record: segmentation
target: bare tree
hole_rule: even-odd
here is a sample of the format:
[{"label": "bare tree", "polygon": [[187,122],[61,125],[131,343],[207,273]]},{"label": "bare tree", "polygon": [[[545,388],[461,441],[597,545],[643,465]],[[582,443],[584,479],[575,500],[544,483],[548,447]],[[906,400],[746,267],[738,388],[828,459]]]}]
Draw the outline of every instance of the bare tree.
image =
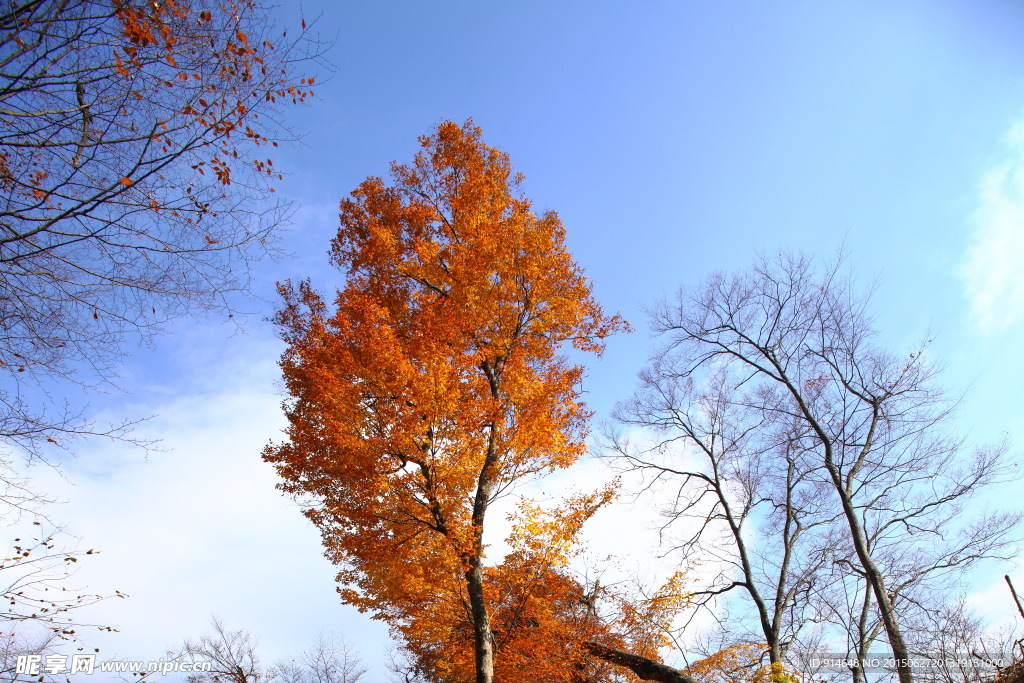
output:
[{"label": "bare tree", "polygon": [[[78,551],[62,545],[62,529],[49,527],[42,521],[32,522],[35,530],[23,537],[15,537],[5,558],[0,559],[0,596],[3,600],[3,606],[0,610],[1,635],[28,631],[34,635],[46,631],[60,639],[72,640],[83,625],[75,620],[73,613],[76,609],[103,600],[103,596],[67,588],[66,582],[74,573],[77,563],[83,558],[95,554],[93,549]],[[92,625],[103,630],[112,630],[108,626]]]},{"label": "bare tree", "polygon": [[258,0],[134,2],[130,0],[0,0],[0,377],[0,438],[32,451],[87,428],[78,411],[30,391],[33,381],[74,377],[86,382],[111,378],[127,335],[150,339],[169,318],[186,313],[231,307],[230,294],[248,287],[248,263],[273,251],[272,234],[288,214],[287,204],[274,200],[272,181],[280,178],[264,148],[293,137],[278,120],[282,104],[307,98],[313,79],[292,74],[297,64],[307,68],[322,49],[303,26],[289,36],[269,23],[269,9]]},{"label": "bare tree", "polygon": [[386,666],[388,673],[388,680],[392,683],[430,683],[429,675],[415,662],[415,657],[399,649],[389,650]]},{"label": "bare tree", "polygon": [[363,677],[368,670],[364,665],[359,649],[342,636],[321,633],[310,648],[304,652],[296,659],[286,662],[280,662],[274,667],[273,680],[277,683],[355,683]]},{"label": "bare tree", "polygon": [[217,616],[212,618],[212,632],[205,634],[195,641],[186,640],[181,651],[168,653],[170,657],[192,664],[210,662],[209,671],[192,673],[188,678],[189,683],[355,683],[363,677],[368,670],[364,665],[359,649],[340,635],[320,633],[310,648],[291,660],[280,662],[267,670],[262,666],[258,654],[258,639],[245,630],[229,630]]},{"label": "bare tree", "polygon": [[[678,358],[667,354],[657,357],[641,375],[641,387],[632,399],[618,407],[614,416],[624,425],[643,428],[655,440],[636,443],[620,433],[610,433],[610,443],[628,468],[648,475],[650,485],[660,481],[675,490],[661,534],[670,552],[679,554],[684,562],[698,561],[716,571],[695,594],[694,606],[722,610],[721,597],[740,589],[755,608],[754,624],[746,627],[746,640],[766,642],[770,663],[782,663],[790,646],[806,623],[817,619],[815,593],[820,587],[824,568],[831,563],[834,524],[838,516],[810,454],[799,445],[803,426],[788,417],[764,410],[765,397],[744,387],[745,376],[726,366],[716,367],[700,380],[676,364]],[[761,542],[753,541],[754,528]]]},{"label": "bare tree", "polygon": [[54,633],[46,631],[29,633],[16,629],[0,633],[0,679],[6,682],[21,683],[35,682],[39,680],[39,675],[18,674],[17,663],[19,657],[35,655],[44,656],[52,652],[55,644],[62,642]]},{"label": "bare tree", "polygon": [[181,652],[177,657],[190,663],[208,662],[212,665],[209,671],[190,674],[187,679],[189,683],[258,683],[269,680],[268,673],[261,667],[257,651],[258,639],[245,630],[228,630],[221,619],[215,616],[211,619],[212,632],[203,635],[196,641],[186,640]]},{"label": "bare tree", "polygon": [[[808,258],[782,255],[758,260],[752,271],[731,277],[713,275],[702,286],[663,303],[653,312],[653,326],[665,341],[644,378],[644,389],[622,413],[631,424],[658,428],[702,452],[712,469],[662,468],[662,473],[701,483],[716,521],[737,527],[760,504],[770,533],[761,548],[776,558],[769,573],[742,559],[750,554],[742,530],[729,532],[741,571],[734,582],[748,588],[758,574],[767,575],[777,598],[770,604],[795,616],[787,631],[794,634],[802,606],[823,575],[840,567],[859,608],[877,616],[896,660],[900,683],[914,680],[902,621],[914,610],[921,592],[957,578],[973,562],[1008,552],[1009,535],[1021,519],[1018,513],[996,512],[978,517],[967,514],[967,504],[986,487],[1016,475],[1004,445],[968,451],[950,429],[955,405],[935,386],[936,369],[925,360],[926,344],[902,357],[875,347],[867,297],[858,295],[838,262],[818,273]],[[833,520],[840,520],[850,553],[819,554],[821,543],[810,543],[811,552],[787,553],[787,546],[808,538],[807,527],[834,532]],[[658,464],[634,452],[634,461],[646,469]],[[769,610],[757,605],[762,626]],[[801,565],[787,565],[787,559],[799,558]],[[789,602],[777,597],[794,590]]]},{"label": "bare tree", "polygon": [[[313,79],[293,72],[313,67],[323,48],[301,23],[289,37],[270,23],[270,8],[258,0],[137,2],[133,0],[0,0],[0,443],[34,457],[83,435],[102,435],[144,444],[127,436],[132,422],[93,426],[81,406],[66,397],[74,384],[89,387],[113,382],[126,339],[151,340],[165,322],[178,315],[216,310],[232,313],[233,294],[249,287],[249,262],[274,252],[273,232],[288,217],[288,204],[275,199],[271,183],[280,178],[265,150],[293,137],[279,119],[283,105],[308,97]],[[73,604],[32,609],[32,587],[51,587],[78,557],[60,550],[45,535],[4,560],[1,568],[12,607],[0,615],[1,628],[8,632],[32,613],[52,618]],[[0,468],[0,515],[22,509],[28,490],[4,456]]]},{"label": "bare tree", "polygon": [[[920,659],[947,660],[946,656],[959,648],[960,660],[969,656],[971,649],[966,647],[970,624],[981,639],[981,627],[954,598],[962,591],[961,578],[966,571],[984,559],[1010,559],[1018,553],[1013,532],[1019,518],[1017,514],[987,515],[972,522],[958,523],[964,504],[979,491],[962,491],[961,499],[935,508],[928,523],[932,534],[945,534],[939,543],[919,537],[920,525],[908,527],[866,522],[866,542],[887,580],[889,595],[903,622],[911,654]],[[825,588],[817,594],[824,613],[824,619],[847,638],[849,659],[865,662],[870,651],[884,631],[884,623],[874,605],[873,593],[847,542],[846,553],[838,552]],[[940,672],[946,678],[972,675],[976,677],[980,661]],[[914,502],[909,499],[897,522],[909,512],[915,513],[914,518],[926,516],[921,506],[931,504],[925,500]],[[855,682],[865,681],[863,664],[851,670]],[[877,509],[867,505],[862,514],[868,521]],[[928,672],[932,678],[939,674]]]},{"label": "bare tree", "polygon": [[[109,626],[82,622],[76,615],[77,609],[104,599],[101,595],[73,588],[68,582],[80,564],[98,552],[93,549],[79,550],[78,541],[45,514],[47,508],[53,501],[34,490],[26,479],[18,474],[6,455],[0,453],[0,525],[7,527],[11,539],[0,560],[0,638],[9,652],[25,650],[26,642],[33,647],[42,642],[77,640],[83,627],[111,630]],[[118,590],[115,595],[125,597]]]},{"label": "bare tree", "polygon": [[964,599],[922,613],[911,635],[911,646],[917,655],[931,661],[931,665],[924,669],[918,677],[930,683],[989,683],[995,679],[1001,667],[1009,662],[1004,658],[1012,657],[1016,635],[1014,630],[1004,626],[994,629],[987,626],[984,619],[969,608]]}]

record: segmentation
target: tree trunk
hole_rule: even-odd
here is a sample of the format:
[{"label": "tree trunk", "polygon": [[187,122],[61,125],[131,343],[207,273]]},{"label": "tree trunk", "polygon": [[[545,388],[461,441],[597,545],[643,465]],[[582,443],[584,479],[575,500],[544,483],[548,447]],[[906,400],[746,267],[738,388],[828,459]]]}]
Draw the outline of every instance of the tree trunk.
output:
[{"label": "tree trunk", "polygon": [[696,683],[693,678],[679,670],[645,657],[602,645],[592,641],[586,641],[584,646],[590,654],[613,664],[629,669],[642,680],[663,683]]},{"label": "tree trunk", "polygon": [[836,486],[850,531],[856,553],[864,571],[866,581],[873,593],[878,604],[878,608],[896,664],[896,670],[900,683],[914,683],[913,673],[910,664],[910,654],[901,632],[894,608],[886,590],[884,578],[874,562],[867,544],[864,533],[851,500],[841,483],[841,476],[829,457],[826,457],[826,466]]},{"label": "tree trunk", "polygon": [[470,568],[465,574],[473,618],[475,648],[476,683],[493,683],[493,640],[490,619],[485,600],[483,581],[483,575],[480,556],[478,555],[470,559]]},{"label": "tree trunk", "polygon": [[[878,604],[878,608],[895,661],[899,683],[915,683],[910,663],[910,654],[903,637],[894,608],[886,590],[884,578],[874,561],[849,490],[843,480],[843,474],[834,462],[831,440],[807,404],[800,392],[787,378],[786,385],[796,401],[801,412],[824,446],[824,464],[840,500],[843,513],[848,525],[856,554],[864,572],[865,580],[872,591]],[[880,420],[879,400],[872,403],[873,419],[861,450],[860,461],[864,460],[871,451],[876,428]],[[784,370],[776,363],[777,370],[784,376]],[[847,474],[847,481],[853,476],[852,472]]]},{"label": "tree trunk", "polygon": [[[488,446],[483,465],[480,472],[472,512],[472,520],[474,532],[473,550],[468,559],[469,568],[465,575],[473,619],[475,650],[476,683],[493,683],[493,636],[490,619],[485,597],[482,566],[483,548],[483,533],[485,516],[496,485],[494,474],[498,461],[497,446],[497,426],[492,423],[488,442]],[[500,395],[498,379],[486,363],[482,365],[491,387],[492,395],[496,398]]]}]

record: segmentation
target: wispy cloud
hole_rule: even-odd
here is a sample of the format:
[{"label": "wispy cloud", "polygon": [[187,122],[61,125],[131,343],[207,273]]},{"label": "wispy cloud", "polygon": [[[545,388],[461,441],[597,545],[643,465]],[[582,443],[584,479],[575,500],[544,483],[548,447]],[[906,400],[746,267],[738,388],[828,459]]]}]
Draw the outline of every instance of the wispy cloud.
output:
[{"label": "wispy cloud", "polygon": [[1024,119],[1020,119],[1011,129],[1005,139],[1006,149],[1004,159],[983,176],[978,184],[979,204],[972,217],[973,228],[969,245],[959,269],[976,326],[986,334],[1006,330],[1024,319],[1024,268],[1020,265],[1024,252]]}]

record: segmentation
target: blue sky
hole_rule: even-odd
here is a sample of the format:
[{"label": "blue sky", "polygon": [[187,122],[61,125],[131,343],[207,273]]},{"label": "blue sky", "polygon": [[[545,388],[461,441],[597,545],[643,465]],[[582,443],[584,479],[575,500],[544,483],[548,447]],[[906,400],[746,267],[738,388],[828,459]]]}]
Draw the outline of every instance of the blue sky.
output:
[{"label": "blue sky", "polygon": [[[928,333],[953,389],[970,389],[962,421],[973,437],[1024,436],[1019,399],[1024,369],[1019,343],[1024,316],[1024,179],[1024,6],[1010,1],[928,2],[835,2],[302,3],[302,12],[337,42],[328,57],[336,67],[305,108],[289,112],[291,128],[306,135],[300,147],[281,151],[274,164],[291,172],[279,191],[298,203],[295,224],[283,240],[293,257],[259,266],[259,293],[271,298],[274,280],[310,277],[325,290],[339,279],[325,264],[339,199],[368,175],[386,175],[388,161],[410,159],[418,137],[443,120],[474,118],[488,142],[509,154],[538,210],[556,209],[567,227],[569,248],[592,276],[599,300],[634,323],[638,332],[612,341],[602,361],[592,364],[586,389],[600,420],[629,392],[649,346],[643,307],[714,270],[744,268],[760,250],[798,249],[827,258],[845,243],[850,264],[865,284],[876,282],[875,317],[884,341],[900,349]],[[166,451],[145,459],[138,452],[102,443],[83,444],[60,480],[40,471],[39,478],[69,502],[55,512],[87,546],[105,550],[78,577],[96,591],[125,590],[132,598],[98,606],[96,616],[122,629],[101,639],[109,653],[148,659],[202,630],[211,612],[261,635],[268,662],[301,648],[322,629],[343,631],[362,646],[376,668],[382,660],[386,629],[339,605],[317,536],[279,493],[258,452],[282,428],[275,362],[281,348],[266,322],[270,306],[256,302],[244,335],[222,320],[181,321],[151,350],[139,350],[126,364],[123,384],[129,393],[99,397],[92,406],[112,416],[153,416],[142,432],[163,439]],[[280,21],[296,23],[300,5],[284,1]],[[379,667],[368,680],[385,680]]]},{"label": "blue sky", "polygon": [[[472,3],[431,5],[368,3],[337,9],[305,4],[307,17],[321,11],[324,33],[339,32],[333,59],[339,68],[311,106],[294,118],[308,145],[284,162],[307,171],[291,176],[291,187],[317,227],[300,223],[295,247],[304,256],[298,275],[322,267],[322,241],[331,233],[336,200],[368,174],[384,175],[389,160],[411,156],[415,138],[442,120],[472,117],[527,176],[526,190],[538,209],[556,209],[568,228],[571,250],[588,269],[605,304],[641,323],[643,305],[712,269],[742,267],[756,251],[784,248],[833,253],[844,239],[856,271],[893,289],[879,309],[881,327],[896,335],[931,325],[949,345],[966,319],[962,282],[956,278],[983,176],[1020,150],[1006,149],[1004,138],[1024,110],[1024,51],[1018,39],[1024,12],[1012,3],[808,3],[637,3],[528,3],[484,8]],[[646,353],[643,333],[621,343],[626,365]],[[604,408],[615,400],[616,391],[598,400]]]}]

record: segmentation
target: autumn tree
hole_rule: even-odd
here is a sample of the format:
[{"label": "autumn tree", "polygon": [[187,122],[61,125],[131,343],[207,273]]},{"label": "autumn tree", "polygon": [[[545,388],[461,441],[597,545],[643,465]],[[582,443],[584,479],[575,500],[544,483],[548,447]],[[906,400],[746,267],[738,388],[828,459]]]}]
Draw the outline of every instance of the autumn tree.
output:
[{"label": "autumn tree", "polygon": [[[896,659],[900,683],[911,683],[909,625],[929,594],[948,593],[967,569],[983,559],[1009,555],[1020,515],[998,511],[970,515],[972,501],[987,488],[1017,474],[1004,445],[968,449],[952,425],[955,405],[937,386],[936,371],[922,346],[900,356],[877,345],[866,298],[859,295],[839,263],[820,270],[807,258],[783,254],[759,259],[751,270],[732,276],[717,274],[654,309],[653,326],[663,341],[644,377],[642,390],[621,412],[628,425],[651,429],[658,443],[654,449],[624,451],[635,464],[686,487],[675,512],[695,512],[709,524],[721,524],[733,550],[733,569],[718,590],[743,589],[752,602],[775,663],[803,620],[832,620],[850,631],[853,657],[862,657],[878,636],[885,635]],[[764,553],[754,553],[741,525],[753,518]],[[849,598],[840,610],[825,598],[837,590]],[[833,535],[832,544],[814,538],[823,531]]]},{"label": "autumn tree", "polygon": [[[288,204],[274,200],[272,183],[280,178],[269,149],[293,137],[278,119],[284,105],[300,102],[311,94],[313,78],[294,73],[296,67],[309,68],[323,49],[301,25],[288,36],[270,24],[270,9],[257,0],[161,0],[1,0],[0,5],[0,374],[0,439],[35,453],[45,443],[63,444],[71,435],[91,431],[76,408],[31,390],[33,384],[60,377],[90,383],[111,378],[127,335],[149,339],[168,319],[184,313],[230,307],[230,294],[248,287],[248,262],[272,251],[273,230],[288,216]],[[117,426],[99,432],[121,434]]]},{"label": "autumn tree", "polygon": [[[495,646],[494,680],[528,683],[619,683],[633,680],[630,667],[620,660],[623,656],[681,675],[658,661],[659,650],[672,644],[668,635],[675,617],[689,605],[688,579],[682,571],[674,574],[646,595],[630,582],[601,583],[600,577],[590,581],[578,568],[586,552],[577,537],[588,517],[606,503],[612,489],[574,496],[555,509],[544,509],[527,500],[513,517],[513,528],[506,542],[510,550],[500,563],[485,568],[489,599],[488,603]],[[454,581],[421,603],[409,603],[407,622],[400,629],[404,666],[394,667],[397,680],[437,682],[471,681],[474,677],[472,631],[462,592]]]},{"label": "autumn tree", "polygon": [[565,231],[555,213],[534,214],[506,155],[484,143],[476,125],[446,122],[420,141],[421,149],[411,164],[392,164],[391,183],[370,177],[341,202],[340,227],[331,247],[331,262],[345,272],[346,282],[330,304],[307,282],[279,287],[286,304],[276,318],[288,347],[281,362],[287,389],[288,442],[266,448],[265,458],[276,465],[286,491],[306,498],[308,517],[320,528],[328,557],[343,568],[338,577],[342,599],[387,621],[398,634],[429,625],[415,618],[443,594],[459,596],[455,606],[469,632],[475,681],[488,683],[494,679],[496,649],[502,638],[491,617],[499,596],[484,561],[487,514],[495,499],[526,479],[569,466],[583,454],[588,414],[579,394],[584,370],[561,354],[564,345],[599,354],[605,337],[627,326],[616,316],[607,316],[593,297],[591,284],[565,248]]}]

